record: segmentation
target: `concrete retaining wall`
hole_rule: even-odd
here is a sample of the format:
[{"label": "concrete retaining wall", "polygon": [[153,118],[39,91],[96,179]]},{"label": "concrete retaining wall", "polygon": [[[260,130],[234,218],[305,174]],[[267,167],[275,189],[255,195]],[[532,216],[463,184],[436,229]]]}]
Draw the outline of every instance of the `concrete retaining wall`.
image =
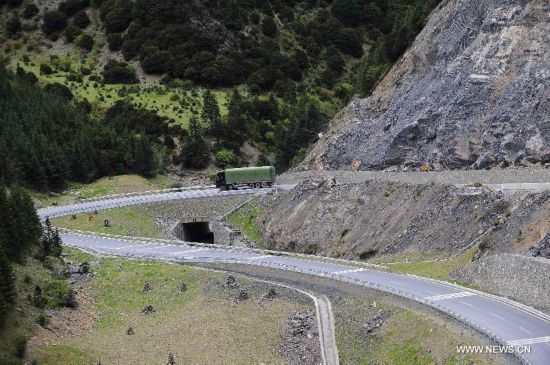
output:
[{"label": "concrete retaining wall", "polygon": [[550,260],[542,258],[534,258],[521,255],[503,254],[484,257],[470,264],[451,273],[451,278],[493,293],[526,304],[550,314]]}]

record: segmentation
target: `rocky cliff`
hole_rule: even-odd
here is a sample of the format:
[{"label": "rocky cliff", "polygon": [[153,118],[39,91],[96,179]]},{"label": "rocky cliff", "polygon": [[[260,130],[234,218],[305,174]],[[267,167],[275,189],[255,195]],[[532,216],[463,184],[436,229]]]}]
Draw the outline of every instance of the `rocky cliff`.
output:
[{"label": "rocky cliff", "polygon": [[362,169],[382,169],[394,166],[413,168],[428,162],[435,169],[490,168],[496,166],[541,164],[550,163],[550,108],[549,104],[550,68],[550,4],[545,0],[449,0],[443,2],[433,13],[412,46],[368,98],[354,101],[336,117],[331,126],[302,164],[303,169],[351,169],[353,164]]}]

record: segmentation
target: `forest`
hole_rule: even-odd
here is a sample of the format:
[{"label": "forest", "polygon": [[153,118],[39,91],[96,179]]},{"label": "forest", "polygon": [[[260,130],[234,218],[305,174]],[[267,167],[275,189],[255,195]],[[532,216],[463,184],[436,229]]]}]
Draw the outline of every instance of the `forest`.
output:
[{"label": "forest", "polygon": [[[41,191],[64,189],[67,181],[88,182],[101,176],[132,172],[149,177],[169,166],[180,166],[190,170],[251,164],[242,147],[251,146],[260,156],[254,163],[274,164],[280,172],[299,163],[333,116],[355,96],[367,96],[412,41],[439,0],[336,0],[332,1],[260,0],[210,0],[197,2],[169,0],[63,0],[54,8],[40,11],[32,1],[3,0],[10,17],[6,25],[7,36],[20,41],[34,29],[51,42],[62,41],[81,50],[81,58],[99,52],[100,42],[90,29],[90,14],[97,14],[109,51],[123,58],[109,58],[100,69],[60,63],[57,55],[40,64],[39,72],[28,71],[29,57],[23,56],[23,65],[16,63],[15,76],[2,70],[0,152],[0,171],[7,185],[17,182]],[[159,89],[175,93],[170,101],[179,116],[185,111],[187,120],[181,125],[171,118],[160,116],[159,107],[138,101],[131,88],[140,82],[139,72],[160,77]],[[111,85],[129,87],[116,91],[120,99],[113,105],[104,93]],[[95,100],[80,95],[82,87],[94,87],[98,94]],[[227,95],[225,103],[213,94],[220,90]],[[180,98],[182,92],[197,95],[198,99]]]}]

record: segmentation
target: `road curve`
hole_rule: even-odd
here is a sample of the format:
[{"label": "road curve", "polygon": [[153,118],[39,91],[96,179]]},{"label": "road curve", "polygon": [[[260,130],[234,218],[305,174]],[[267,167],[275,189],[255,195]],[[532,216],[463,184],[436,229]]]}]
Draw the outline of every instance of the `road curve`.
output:
[{"label": "road curve", "polygon": [[[502,346],[506,346],[505,351],[512,351],[524,364],[543,365],[550,363],[550,317],[533,309],[514,302],[448,283],[413,276],[385,272],[339,263],[333,263],[264,253],[239,249],[210,248],[204,245],[163,243],[157,240],[145,241],[137,241],[127,237],[105,236],[63,231],[62,238],[64,243],[98,255],[160,260],[174,262],[222,262],[255,265],[309,274],[329,278],[391,293],[419,302],[445,313],[485,334]],[[47,216],[52,217],[123,206],[178,199],[188,199],[232,195],[236,194],[265,193],[271,190],[266,189],[220,192],[213,189],[208,190],[146,195],[97,201],[62,207],[53,207],[38,210],[39,216],[43,219]],[[525,345],[530,345],[530,353],[517,353]]]}]

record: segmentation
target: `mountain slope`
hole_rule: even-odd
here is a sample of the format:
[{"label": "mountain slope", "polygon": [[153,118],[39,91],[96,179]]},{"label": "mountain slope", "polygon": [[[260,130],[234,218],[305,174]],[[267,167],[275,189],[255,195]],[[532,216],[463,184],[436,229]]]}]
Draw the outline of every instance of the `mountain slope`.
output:
[{"label": "mountain slope", "polygon": [[354,101],[335,118],[329,131],[308,155],[301,167],[317,169],[351,169],[353,163],[355,168],[368,169],[383,169],[391,166],[414,167],[429,163],[436,169],[490,168],[495,166],[520,165],[550,162],[550,108],[548,103],[550,79],[550,29],[547,22],[550,7],[544,0],[507,1],[485,0],[453,0],[442,3],[434,12],[412,46],[394,66],[369,98]]}]

